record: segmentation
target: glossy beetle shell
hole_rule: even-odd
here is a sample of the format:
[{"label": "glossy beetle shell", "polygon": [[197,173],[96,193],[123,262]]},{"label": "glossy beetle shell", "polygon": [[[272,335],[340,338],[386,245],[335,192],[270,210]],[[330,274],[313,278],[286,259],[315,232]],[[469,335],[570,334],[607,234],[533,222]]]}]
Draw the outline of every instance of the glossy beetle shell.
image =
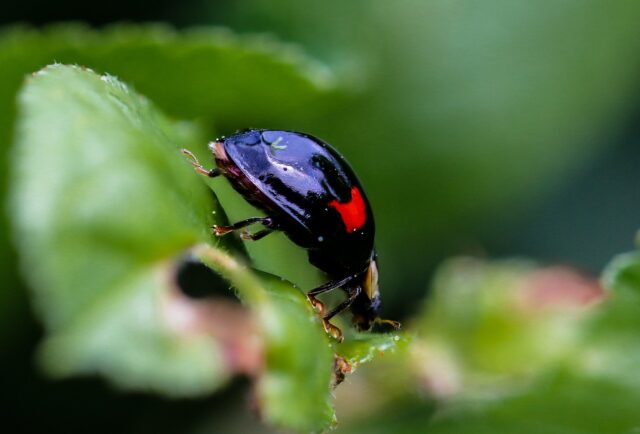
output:
[{"label": "glossy beetle shell", "polygon": [[235,188],[253,205],[264,210],[285,233],[297,244],[308,249],[310,262],[331,276],[342,276],[365,271],[374,256],[374,244],[375,226],[370,204],[360,183],[351,168],[341,155],[326,143],[310,135],[291,131],[247,130],[211,144],[217,164]]}]

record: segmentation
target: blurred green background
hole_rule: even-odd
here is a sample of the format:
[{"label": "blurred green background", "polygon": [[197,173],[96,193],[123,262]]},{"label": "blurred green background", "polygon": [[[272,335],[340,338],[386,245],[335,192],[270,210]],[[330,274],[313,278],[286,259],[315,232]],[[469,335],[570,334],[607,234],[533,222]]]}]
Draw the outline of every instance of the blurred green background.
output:
[{"label": "blurred green background", "polygon": [[[567,264],[596,277],[614,255],[631,249],[640,218],[640,190],[636,173],[640,163],[640,40],[637,29],[640,18],[640,3],[633,1],[468,1],[370,0],[307,2],[292,0],[160,0],[152,5],[141,1],[115,1],[102,6],[85,2],[51,2],[26,0],[2,6],[0,39],[0,161],[3,186],[8,178],[6,153],[13,136],[16,92],[24,76],[52,62],[76,63],[116,75],[152,100],[170,117],[197,121],[211,137],[247,127],[307,130],[333,144],[347,157],[366,187],[375,211],[385,316],[411,321],[433,289],[458,265],[435,269],[447,258],[464,254],[482,258],[527,257],[544,264]],[[19,275],[11,235],[2,217],[2,293],[0,297],[3,403],[20,432],[256,432],[267,429],[246,414],[250,405],[244,380],[236,380],[227,390],[205,399],[170,400],[149,394],[119,392],[98,379],[49,380],[41,376],[33,362],[35,347],[43,332],[31,310],[24,282]],[[239,73],[237,86],[209,96],[207,80],[216,81],[215,65],[198,61],[198,47],[182,52],[180,38],[165,28],[149,37],[115,23],[163,23],[180,32],[196,27],[220,26],[236,33],[289,43],[293,58],[304,53],[318,89],[291,86],[291,102],[286,95],[287,83],[247,83],[261,76],[260,63]],[[373,367],[370,383],[354,378],[350,386],[361,395],[338,390],[347,432],[420,432],[432,406],[430,398],[418,405],[406,396],[412,382],[399,377],[396,387],[379,380]],[[298,249],[281,235],[247,248],[258,268],[286,277],[305,289],[322,280]],[[373,389],[391,403],[368,402],[372,408],[385,408],[383,420],[367,423],[355,401]],[[253,213],[229,189],[217,184],[222,204],[233,221]],[[479,431],[510,432],[499,411],[469,415]],[[530,432],[601,432],[596,421],[581,428],[559,419],[555,425],[527,427]],[[549,413],[534,396],[519,404],[523,419]],[[469,432],[462,419],[430,429],[446,432]],[[514,274],[527,274],[534,265],[517,263]],[[504,272],[487,265],[481,276]],[[76,25],[53,28],[52,23],[76,21]],[[593,410],[586,404],[572,421]],[[476,360],[471,372],[487,368]],[[483,387],[474,377],[469,390]],[[630,426],[640,424],[628,411]],[[170,49],[155,47],[169,40]],[[81,23],[96,30],[83,30]]]}]

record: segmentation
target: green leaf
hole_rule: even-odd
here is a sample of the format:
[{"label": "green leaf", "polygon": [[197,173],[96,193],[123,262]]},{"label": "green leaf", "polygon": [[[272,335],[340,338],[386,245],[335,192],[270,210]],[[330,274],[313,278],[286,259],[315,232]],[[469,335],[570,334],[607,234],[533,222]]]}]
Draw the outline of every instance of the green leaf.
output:
[{"label": "green leaf", "polygon": [[[470,258],[457,258],[444,263],[435,275],[432,296],[428,299],[418,327],[419,338],[416,347],[424,348],[424,367],[437,360],[451,360],[458,371],[456,376],[461,384],[454,386],[465,394],[479,387],[487,392],[492,386],[499,390],[508,385],[517,386],[554,367],[577,347],[580,341],[584,323],[591,312],[582,305],[603,296],[596,283],[583,278],[570,269],[558,267],[540,268],[530,261],[510,260],[489,262]],[[435,372],[424,372],[430,377],[438,376],[438,364],[434,363]]]},{"label": "green leaf", "polygon": [[398,333],[375,334],[371,333],[359,333],[347,340],[336,349],[338,353],[350,366],[354,370],[359,366],[372,360],[379,355],[383,355],[389,352],[394,352],[402,348],[404,350],[410,341],[408,337]]},{"label": "green leaf", "polygon": [[39,30],[17,27],[4,30],[0,35],[0,60],[4,66],[1,77],[10,81],[3,87],[3,97],[11,96],[16,90],[7,84],[18,84],[25,74],[53,61],[78,64],[114,74],[132,85],[139,91],[153,99],[156,104],[168,114],[182,118],[195,118],[207,122],[214,122],[217,129],[247,127],[247,123],[262,123],[281,122],[290,119],[295,125],[329,110],[335,104],[330,95],[337,91],[335,78],[327,67],[305,55],[298,46],[279,42],[265,34],[240,37],[223,28],[202,28],[179,32],[162,25],[135,26],[129,25],[113,25],[98,32],[77,24],[60,24]]},{"label": "green leaf", "polygon": [[258,400],[265,419],[276,425],[285,426],[304,432],[325,430],[335,423],[335,416],[331,405],[329,388],[333,363],[333,350],[318,318],[301,292],[282,279],[263,274],[260,281],[239,262],[208,246],[200,246],[193,251],[202,261],[229,279],[240,292],[256,310],[264,336],[266,349],[266,369],[258,383]]},{"label": "green leaf", "polygon": [[453,408],[435,405],[431,402],[421,402],[415,399],[401,402],[343,431],[345,433],[356,433],[381,434],[391,432],[401,434],[427,433],[438,434],[464,434],[472,432],[482,434],[509,434],[513,433],[534,434],[602,434],[633,433],[640,421],[637,412],[637,407],[640,397],[636,391],[626,388],[619,384],[591,379],[578,378],[567,372],[559,372],[554,375],[549,375],[528,390],[504,400],[487,400],[481,403],[468,403]]},{"label": "green leaf", "polygon": [[617,256],[608,265],[603,273],[602,279],[604,286],[612,291],[614,297],[623,295],[640,296],[640,252],[632,252]]},{"label": "green leaf", "polygon": [[43,348],[42,359],[49,371],[57,375],[100,372],[121,385],[136,388],[148,388],[176,395],[203,393],[217,388],[228,376],[218,344],[204,333],[186,333],[172,326],[165,304],[173,287],[173,260],[194,244],[212,240],[206,228],[214,222],[211,211],[217,208],[215,198],[197,178],[178,152],[178,146],[196,141],[197,134],[190,128],[179,129],[162,116],[144,99],[110,76],[99,76],[84,69],[55,65],[42,70],[29,79],[19,99],[20,121],[13,158],[12,215],[22,256],[22,270],[33,286],[38,313],[44,319],[48,332]]},{"label": "green leaf", "polygon": [[596,315],[584,332],[585,343],[572,358],[571,365],[574,370],[616,384],[620,384],[632,390],[640,390],[640,378],[635,374],[640,361],[640,252],[633,252],[619,255],[612,260],[603,273],[602,281],[608,291],[606,299],[599,308]]},{"label": "green leaf", "polygon": [[[364,389],[383,390],[386,394],[395,393],[396,399],[370,417],[352,423],[344,432],[401,433],[427,432],[432,434],[479,433],[528,433],[583,434],[634,432],[640,423],[637,407],[640,403],[640,384],[636,369],[640,361],[640,256],[637,252],[618,256],[606,270],[603,279],[610,292],[604,293],[596,282],[564,267],[541,268],[528,261],[499,261],[489,262],[466,258],[455,259],[444,264],[436,275],[431,296],[415,331],[417,336],[409,345],[408,358],[397,360],[392,373],[405,373],[400,388],[383,377]],[[409,393],[417,385],[421,390],[420,394]]]},{"label": "green leaf", "polygon": [[[162,25],[116,25],[97,31],[79,24],[61,24],[41,29],[17,27],[0,30],[0,181],[0,187],[5,185],[7,169],[6,150],[13,135],[16,95],[24,77],[48,64],[56,62],[80,65],[117,76],[154,101],[165,113],[180,119],[195,119],[203,128],[201,138],[192,150],[206,151],[206,143],[220,134],[251,126],[308,130],[313,119],[321,118],[340,102],[335,78],[327,67],[305,55],[296,45],[280,43],[267,35],[237,36],[223,28],[205,28],[179,32]],[[248,248],[257,266],[307,286],[316,282],[316,272],[299,252],[285,237],[276,235],[258,245]],[[9,288],[16,279],[13,249],[9,247],[8,231],[5,213],[0,213],[0,278]],[[235,221],[256,212],[245,201],[223,182],[215,180],[216,190],[226,210]],[[17,291],[1,291],[0,295],[9,297]],[[270,254],[276,248],[280,255]],[[0,306],[12,306],[9,301]],[[202,160],[210,163],[210,157]]]},{"label": "green leaf", "polygon": [[[320,321],[301,292],[286,281],[265,275],[259,278],[238,259],[223,251],[209,232],[211,223],[225,223],[224,215],[210,191],[179,152],[179,146],[199,140],[195,130],[171,123],[156,111],[151,104],[111,76],[100,76],[82,68],[54,65],[34,74],[20,96],[20,127],[14,157],[13,213],[25,273],[34,288],[39,314],[44,318],[48,331],[41,356],[49,372],[62,377],[81,373],[101,373],[122,387],[155,390],[169,395],[190,396],[213,391],[240,368],[230,361],[219,332],[223,329],[234,334],[234,327],[207,314],[179,293],[175,281],[175,268],[185,254],[196,255],[231,282],[256,317],[265,360],[248,374],[260,373],[257,386],[260,407],[267,422],[302,431],[321,431],[335,423],[330,392],[334,352]],[[239,345],[238,339],[256,340],[256,335],[234,336],[227,344]]]},{"label": "green leaf", "polygon": [[467,433],[472,426],[475,433],[522,433],[585,434],[630,433],[636,429],[640,420],[637,413],[637,407],[640,397],[637,391],[627,388],[623,385],[594,379],[578,377],[569,372],[560,372],[553,376],[547,377],[533,388],[519,396],[494,404],[489,404],[486,408],[433,421],[429,428],[429,432],[440,434],[449,433]]},{"label": "green leaf", "polygon": [[273,277],[264,281],[271,303],[261,310],[261,316],[268,347],[266,358],[267,369],[258,386],[260,403],[267,419],[275,424],[292,427],[302,432],[321,432],[334,425],[336,421],[329,389],[333,372],[333,348],[318,319],[307,300],[300,291],[278,278]]}]

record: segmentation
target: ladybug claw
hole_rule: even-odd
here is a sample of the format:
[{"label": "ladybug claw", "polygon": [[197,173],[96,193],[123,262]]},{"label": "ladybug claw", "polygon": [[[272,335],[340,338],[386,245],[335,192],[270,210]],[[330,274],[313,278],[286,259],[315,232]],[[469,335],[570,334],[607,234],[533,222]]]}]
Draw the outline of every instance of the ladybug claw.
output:
[{"label": "ladybug claw", "polygon": [[340,343],[344,340],[344,337],[342,331],[337,327],[330,323],[329,320],[323,319],[323,324],[326,332]]},{"label": "ladybug claw", "polygon": [[191,164],[195,164],[199,165],[199,163],[197,157],[190,151],[186,149],[181,149],[181,153],[191,159]]},{"label": "ladybug claw", "polygon": [[209,173],[203,167],[196,156],[190,151],[186,149],[181,149],[181,153],[190,159],[190,164],[199,172],[203,171]]},{"label": "ladybug claw", "polygon": [[386,321],[384,322],[389,324],[397,330],[401,329],[402,326],[400,322],[399,321],[391,320],[384,320]]},{"label": "ladybug claw", "polygon": [[308,299],[313,308],[321,315],[319,316],[323,316],[325,312],[325,305],[319,300],[313,296],[308,295]]}]

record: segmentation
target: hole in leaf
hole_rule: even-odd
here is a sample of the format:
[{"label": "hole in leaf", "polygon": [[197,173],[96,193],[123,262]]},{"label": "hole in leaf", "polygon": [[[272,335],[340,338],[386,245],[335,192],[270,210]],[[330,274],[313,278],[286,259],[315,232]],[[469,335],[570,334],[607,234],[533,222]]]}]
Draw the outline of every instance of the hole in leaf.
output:
[{"label": "hole in leaf", "polygon": [[238,302],[239,301],[229,282],[202,263],[188,256],[182,258],[177,266],[176,277],[176,283],[181,292],[189,298],[198,299],[213,297],[219,298],[221,297]]}]

